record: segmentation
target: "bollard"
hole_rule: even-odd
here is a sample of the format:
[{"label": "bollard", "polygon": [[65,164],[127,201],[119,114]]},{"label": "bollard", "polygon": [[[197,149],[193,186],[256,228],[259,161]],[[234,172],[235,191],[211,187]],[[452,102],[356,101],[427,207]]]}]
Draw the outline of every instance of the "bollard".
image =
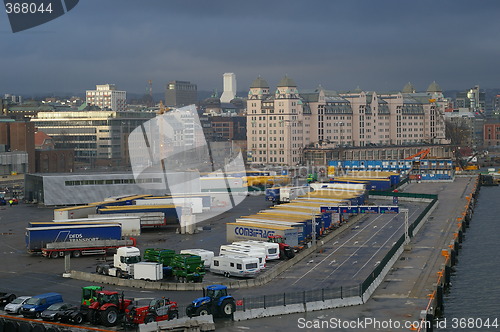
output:
[{"label": "bollard", "polygon": [[431,313],[427,313],[426,318],[426,322],[430,322],[430,323],[426,331],[429,332],[433,332],[433,327],[434,315]]},{"label": "bollard", "polygon": [[446,266],[445,268],[444,281],[446,286],[449,286],[451,281],[451,273],[452,269],[451,266]]}]

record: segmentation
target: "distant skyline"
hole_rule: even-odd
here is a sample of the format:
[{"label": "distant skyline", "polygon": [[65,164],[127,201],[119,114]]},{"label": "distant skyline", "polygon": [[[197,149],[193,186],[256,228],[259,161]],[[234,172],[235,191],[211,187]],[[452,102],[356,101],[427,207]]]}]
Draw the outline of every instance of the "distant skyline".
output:
[{"label": "distant skyline", "polygon": [[425,90],[433,80],[445,90],[464,90],[478,84],[483,88],[500,88],[500,45],[498,38],[500,27],[500,2],[493,0],[477,2],[457,0],[407,2],[392,0],[383,1],[361,0],[340,1],[316,0],[301,2],[256,0],[248,2],[227,1],[103,0],[85,0],[67,14],[41,26],[15,34],[11,32],[5,11],[0,12],[0,94],[40,95],[62,92],[80,94],[98,84],[115,83],[118,89],[134,93],[146,93],[147,80],[153,80],[153,93],[163,93],[168,81],[185,80],[197,84],[200,91],[222,91],[222,75],[226,72],[235,72],[239,91],[245,91],[260,74],[273,88],[285,74],[294,79],[300,90],[313,90],[320,85],[329,90],[353,90],[358,86],[364,90],[387,91],[401,90],[409,80],[419,92]]}]

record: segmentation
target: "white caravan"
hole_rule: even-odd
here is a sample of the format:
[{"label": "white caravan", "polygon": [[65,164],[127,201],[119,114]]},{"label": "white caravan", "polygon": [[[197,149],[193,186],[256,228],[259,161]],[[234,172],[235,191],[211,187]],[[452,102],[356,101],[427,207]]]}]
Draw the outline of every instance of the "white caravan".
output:
[{"label": "white caravan", "polygon": [[255,257],[246,256],[230,255],[225,255],[223,256],[217,256],[213,258],[210,267],[210,271],[214,273],[221,274],[227,277],[233,276],[246,277],[254,277],[260,271],[259,264],[259,259]]}]

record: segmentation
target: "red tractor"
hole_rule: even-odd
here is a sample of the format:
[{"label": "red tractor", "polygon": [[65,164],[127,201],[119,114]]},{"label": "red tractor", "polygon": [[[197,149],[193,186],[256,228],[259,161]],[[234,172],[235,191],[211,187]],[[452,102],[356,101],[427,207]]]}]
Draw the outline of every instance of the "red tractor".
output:
[{"label": "red tractor", "polygon": [[178,318],[178,307],[176,302],[171,301],[167,298],[157,298],[152,300],[148,306],[138,307],[131,307],[127,312],[127,323],[135,325],[142,324],[148,324],[148,323],[174,319]]},{"label": "red tractor", "polygon": [[91,303],[88,309],[87,318],[91,324],[101,324],[108,327],[117,325],[125,313],[128,306],[132,304],[133,301],[129,299],[124,299],[122,292],[121,296],[117,291],[103,291],[96,291],[96,298],[95,302]]},{"label": "red tractor", "polygon": [[278,243],[279,244],[280,254],[280,259],[284,259],[285,257],[288,259],[292,259],[295,255],[295,250],[289,245],[285,243],[285,238],[279,235],[272,235],[268,237],[268,242]]}]

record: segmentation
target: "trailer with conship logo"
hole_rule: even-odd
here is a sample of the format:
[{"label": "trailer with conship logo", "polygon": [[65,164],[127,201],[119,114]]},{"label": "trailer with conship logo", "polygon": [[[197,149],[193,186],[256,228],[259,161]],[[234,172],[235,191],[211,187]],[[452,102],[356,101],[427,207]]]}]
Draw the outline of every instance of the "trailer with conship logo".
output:
[{"label": "trailer with conship logo", "polygon": [[266,224],[261,222],[257,223],[249,221],[245,222],[226,223],[227,237],[227,241],[230,242],[246,240],[268,241],[269,236],[274,236],[278,235],[286,238],[286,243],[292,246],[298,246],[299,240],[299,229],[291,226],[291,223],[285,224],[272,223]]}]

